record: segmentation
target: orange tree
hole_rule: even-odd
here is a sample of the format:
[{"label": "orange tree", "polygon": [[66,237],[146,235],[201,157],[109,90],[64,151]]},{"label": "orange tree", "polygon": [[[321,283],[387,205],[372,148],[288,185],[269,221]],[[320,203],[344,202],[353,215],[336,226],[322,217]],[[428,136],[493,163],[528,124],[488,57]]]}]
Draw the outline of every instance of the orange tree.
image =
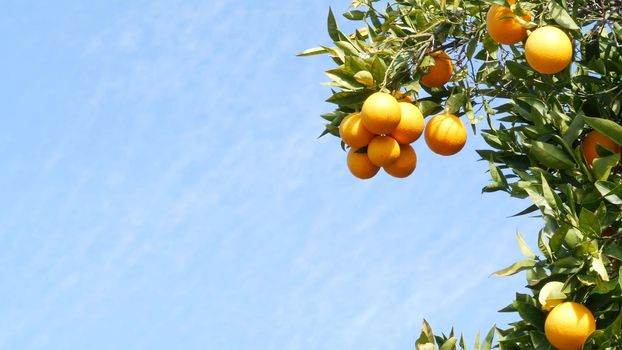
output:
[{"label": "orange tree", "polygon": [[[539,254],[531,250],[519,235],[519,246],[525,258],[495,274],[505,276],[525,272],[529,293],[517,293],[514,301],[500,311],[517,313],[517,320],[504,328],[494,327],[480,343],[478,339],[475,349],[622,349],[622,168],[619,164],[622,128],[622,0],[392,0],[354,0],[344,17],[353,22],[353,32],[342,32],[331,9],[328,14],[328,33],[334,44],[308,49],[299,55],[328,54],[337,66],[327,72],[333,92],[327,101],[336,105],[335,110],[324,114],[326,134],[342,137],[342,148],[349,149],[348,164],[355,177],[370,178],[382,167],[405,178],[415,169],[416,155],[407,148],[421,133],[417,113],[426,117],[438,114],[443,118],[427,122],[425,133],[427,145],[439,154],[454,154],[464,145],[463,122],[478,131],[490,148],[477,151],[488,162],[491,179],[484,192],[503,191],[514,197],[532,201],[519,215],[538,212],[544,223],[537,236]],[[467,349],[463,341],[452,334],[435,336],[426,322],[415,346],[419,349]],[[405,143],[393,136],[401,123],[411,125],[411,138]],[[409,110],[403,105],[412,103],[418,111]],[[339,127],[347,116],[348,125]]]}]

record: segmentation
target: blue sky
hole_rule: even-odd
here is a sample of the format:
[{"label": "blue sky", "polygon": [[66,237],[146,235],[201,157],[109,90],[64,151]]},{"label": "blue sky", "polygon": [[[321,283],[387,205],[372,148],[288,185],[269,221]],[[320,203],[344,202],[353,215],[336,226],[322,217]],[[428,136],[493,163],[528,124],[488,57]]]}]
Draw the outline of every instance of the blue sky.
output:
[{"label": "blue sky", "polygon": [[328,5],[341,13],[349,1],[193,1],[125,1],[5,1],[0,17],[0,114],[0,156],[3,162],[0,220],[0,348],[15,349],[412,349],[424,316],[437,331],[448,331],[452,324],[472,341],[476,332],[514,319],[497,313],[523,285],[523,277],[498,279],[488,275],[519,258],[514,232],[521,230],[532,242],[540,223],[534,218],[506,218],[528,205],[503,195],[479,193],[488,180],[486,163],[477,161],[476,149],[485,145],[472,134],[464,151],[449,159],[431,154],[422,140],[414,144],[420,158],[415,174],[403,181],[382,174],[367,182],[354,179],[345,168],[345,154],[334,137],[315,138],[323,130],[319,113],[331,110],[322,72],[331,65],[327,57],[297,58],[295,52],[329,41],[324,28]]}]

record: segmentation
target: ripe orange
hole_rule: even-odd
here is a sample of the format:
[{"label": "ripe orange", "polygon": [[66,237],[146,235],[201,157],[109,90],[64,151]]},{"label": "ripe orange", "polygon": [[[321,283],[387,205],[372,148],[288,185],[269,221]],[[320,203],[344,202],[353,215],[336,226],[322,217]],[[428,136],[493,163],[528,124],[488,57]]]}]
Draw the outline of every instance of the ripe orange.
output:
[{"label": "ripe orange", "polygon": [[555,347],[560,350],[580,350],[591,333],[595,331],[596,327],[594,316],[588,308],[581,304],[573,302],[565,302],[556,306],[548,315],[545,322],[545,335],[548,341]]},{"label": "ripe orange", "polygon": [[442,86],[447,83],[450,79],[452,75],[453,71],[453,65],[451,59],[447,53],[443,51],[438,51],[431,54],[435,61],[434,65],[428,67],[428,72],[421,77],[421,84],[422,84],[428,87],[438,87]]},{"label": "ripe orange", "polygon": [[367,179],[371,178],[377,174],[380,168],[370,162],[367,154],[363,153],[356,153],[355,149],[350,149],[347,158],[347,165],[351,173],[356,177],[362,179]]},{"label": "ripe orange", "polygon": [[438,154],[447,156],[452,155],[460,151],[466,143],[467,133],[465,126],[459,118],[454,115],[446,113],[442,113],[432,118],[427,124],[425,131],[425,140],[430,149],[434,152]]},{"label": "ripe orange", "polygon": [[398,101],[391,95],[387,93],[377,92],[368,97],[364,103],[361,112],[362,122],[366,129],[376,134],[388,134],[396,128],[400,121],[401,112]]},{"label": "ripe orange", "polygon": [[618,145],[606,136],[594,130],[589,133],[582,141],[581,144],[582,152],[584,156],[585,160],[589,167],[591,167],[594,159],[600,157],[597,151],[596,144],[611,151],[618,154],[622,151],[619,145]]},{"label": "ripe orange", "polygon": [[401,110],[401,120],[397,127],[390,135],[402,144],[409,144],[417,140],[423,132],[424,126],[424,118],[419,108],[412,104],[404,102],[399,103]]},{"label": "ripe orange", "polygon": [[361,119],[360,113],[353,113],[342,120],[339,129],[339,133],[342,139],[346,144],[355,149],[359,149],[363,147],[368,145],[374,135],[363,126]]},{"label": "ripe orange", "polygon": [[543,74],[554,74],[559,72],[566,68],[571,62],[573,51],[572,43],[567,34],[557,27],[549,26],[545,26],[537,29],[529,35],[525,44],[525,56],[530,66],[535,70]]},{"label": "ripe orange", "polygon": [[412,174],[416,167],[417,161],[417,157],[415,151],[411,146],[406,144],[407,145],[400,145],[400,154],[396,161],[388,165],[384,166],[384,170],[389,174],[395,177],[402,178],[407,177]]},{"label": "ripe orange", "polygon": [[[527,36],[527,32],[516,19],[514,14],[509,8],[495,4],[493,4],[487,13],[486,20],[487,29],[490,36],[497,42],[501,44],[512,45],[524,40]],[[520,17],[526,21],[531,21],[532,18],[530,12]]]},{"label": "ripe orange", "polygon": [[375,165],[380,167],[388,165],[396,161],[400,155],[400,146],[398,142],[393,138],[389,136],[376,136],[371,141],[368,146],[368,156],[371,163]]}]

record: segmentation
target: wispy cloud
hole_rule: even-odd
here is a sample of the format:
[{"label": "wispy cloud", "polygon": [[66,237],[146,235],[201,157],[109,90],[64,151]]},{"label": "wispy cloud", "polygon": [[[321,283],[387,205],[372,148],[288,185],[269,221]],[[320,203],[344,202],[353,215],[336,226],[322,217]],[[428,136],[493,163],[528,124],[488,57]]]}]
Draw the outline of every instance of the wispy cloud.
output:
[{"label": "wispy cloud", "polygon": [[[467,150],[450,159],[433,156],[418,142],[419,167],[413,177],[402,182],[382,175],[368,182],[355,181],[346,171],[345,156],[334,138],[315,139],[323,127],[318,115],[332,107],[321,102],[329,92],[318,84],[329,60],[294,58],[295,52],[327,40],[323,29],[328,2],[249,2],[219,1],[157,1],[127,4],[96,4],[89,7],[42,9],[27,12],[17,7],[1,15],[4,19],[31,16],[47,23],[64,10],[80,19],[51,34],[36,27],[21,26],[19,60],[12,61],[24,81],[36,81],[42,88],[33,90],[31,100],[49,103],[50,94],[56,99],[44,115],[34,103],[25,112],[22,105],[9,100],[4,108],[14,116],[30,116],[34,132],[15,121],[1,132],[7,169],[1,176],[7,187],[0,222],[0,243],[5,248],[0,266],[0,296],[6,301],[0,308],[0,345],[7,348],[56,348],[209,349],[410,348],[423,316],[429,318],[437,329],[447,331],[451,324],[470,333],[489,326],[487,317],[503,305],[520,282],[499,282],[487,276],[517,253],[512,238],[516,228],[533,232],[534,224],[525,220],[505,220],[521,206],[501,197],[482,197],[478,191],[485,183],[485,166],[474,162],[475,137]],[[54,57],[54,69],[65,73],[66,84],[58,84],[57,75],[38,75],[36,56]],[[32,43],[54,39],[56,47],[41,47]]]}]

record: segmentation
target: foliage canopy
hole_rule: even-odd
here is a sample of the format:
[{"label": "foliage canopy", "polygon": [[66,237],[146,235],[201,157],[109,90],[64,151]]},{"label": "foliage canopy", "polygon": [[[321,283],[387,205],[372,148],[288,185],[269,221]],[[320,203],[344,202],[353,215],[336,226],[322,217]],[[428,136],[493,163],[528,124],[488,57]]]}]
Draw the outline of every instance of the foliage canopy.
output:
[{"label": "foliage canopy", "polygon": [[[378,91],[392,92],[400,90],[412,97],[425,117],[443,111],[464,117],[481,135],[490,148],[477,151],[488,162],[491,181],[483,192],[503,191],[516,198],[529,199],[532,203],[520,215],[536,212],[543,218],[543,226],[538,235],[538,254],[532,251],[519,234],[519,246],[526,258],[496,273],[502,277],[525,271],[529,293],[517,293],[515,299],[500,312],[517,312],[518,320],[503,329],[494,327],[474,349],[552,349],[543,332],[550,300],[570,300],[586,305],[596,317],[597,329],[584,344],[584,349],[622,349],[622,170],[618,153],[596,145],[599,157],[591,164],[586,163],[581,147],[582,141],[593,129],[622,146],[622,0],[532,0],[507,3],[501,0],[395,0],[388,3],[375,0],[355,0],[343,16],[358,28],[352,33],[342,33],[331,9],[328,14],[327,29],[333,44],[309,49],[298,55],[328,54],[337,66],[326,72],[333,92],[327,101],[336,105],[335,110],[321,116],[327,121],[323,134],[339,135],[338,128],[344,117],[360,108],[367,97]],[[493,3],[507,7],[518,17],[531,13],[532,21],[518,20],[529,32],[547,25],[562,29],[571,39],[573,46],[572,63],[559,73],[546,75],[533,70],[525,59],[524,44],[500,45],[491,38],[486,27],[486,13]],[[451,82],[443,87],[429,88],[420,84],[420,79],[434,62],[432,53],[440,50],[448,52],[456,67]],[[416,344],[418,349],[466,349],[467,345],[452,334],[435,337],[426,321]],[[559,288],[542,292],[549,282],[558,282]]]}]

